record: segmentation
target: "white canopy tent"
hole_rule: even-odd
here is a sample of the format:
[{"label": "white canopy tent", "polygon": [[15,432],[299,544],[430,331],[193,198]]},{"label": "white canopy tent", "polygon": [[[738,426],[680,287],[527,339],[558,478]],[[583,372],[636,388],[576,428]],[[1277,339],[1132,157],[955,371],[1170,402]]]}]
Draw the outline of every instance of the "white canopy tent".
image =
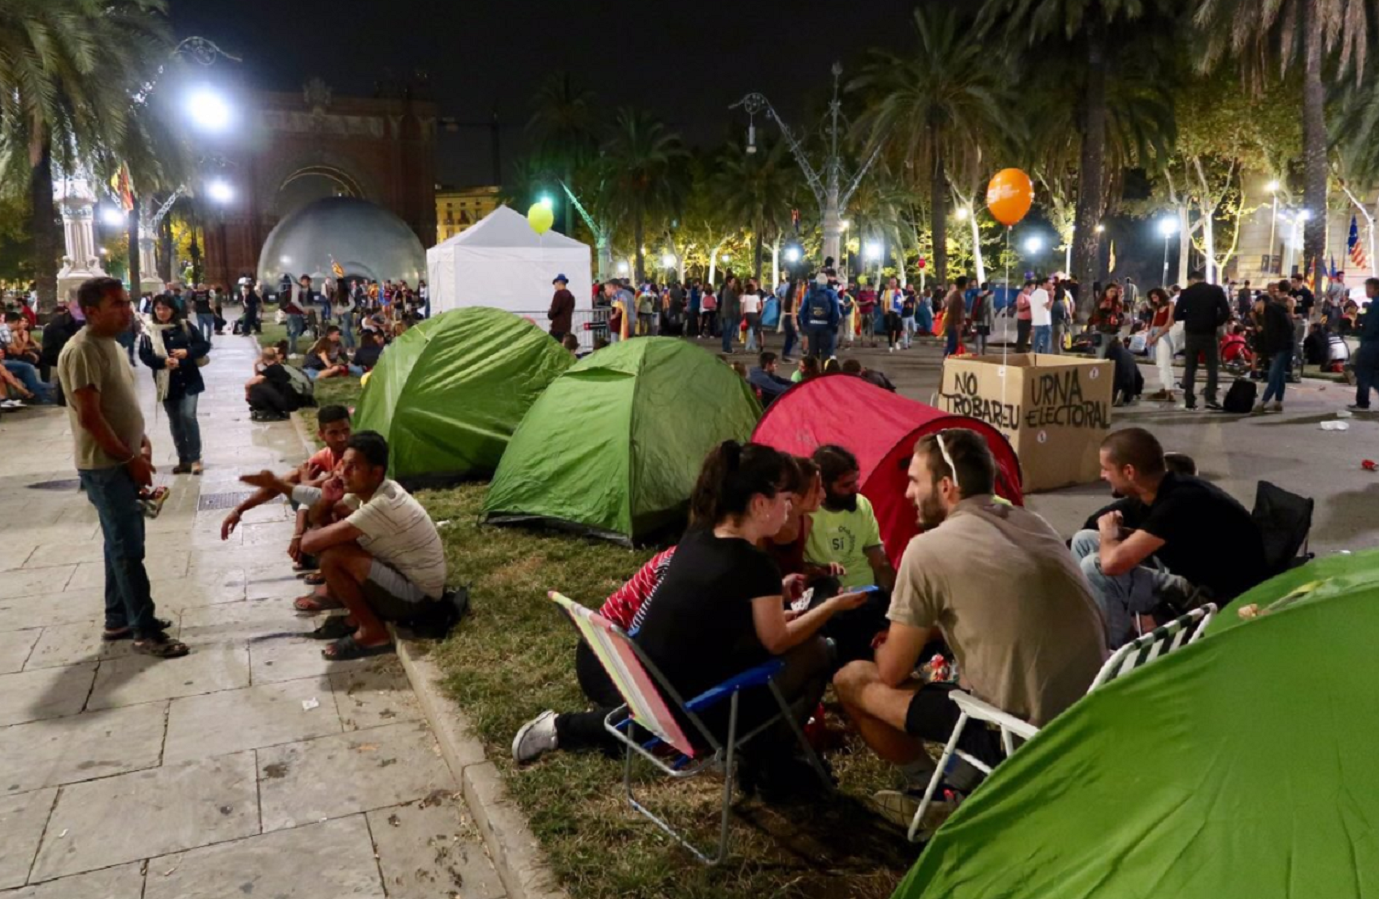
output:
[{"label": "white canopy tent", "polygon": [[532,229],[525,216],[502,205],[472,227],[427,251],[428,287],[432,315],[466,306],[491,306],[533,318],[543,329],[550,327],[546,316],[553,291],[552,280],[559,274],[564,274],[580,308],[589,309],[592,293],[590,246],[552,231],[538,236]]}]

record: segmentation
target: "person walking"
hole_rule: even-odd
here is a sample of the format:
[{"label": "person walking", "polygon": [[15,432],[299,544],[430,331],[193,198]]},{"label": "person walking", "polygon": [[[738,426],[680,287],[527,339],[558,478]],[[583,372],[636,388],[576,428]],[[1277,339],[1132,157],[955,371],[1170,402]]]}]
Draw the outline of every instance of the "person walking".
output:
[{"label": "person walking", "polygon": [[1351,411],[1368,411],[1370,407],[1370,391],[1379,381],[1379,278],[1370,278],[1365,280],[1365,291],[1370,303],[1361,321],[1359,330],[1360,346],[1354,358],[1354,364],[1357,392],[1355,403],[1348,406]]},{"label": "person walking", "polygon": [[945,357],[957,354],[961,345],[961,337],[964,329],[966,309],[964,291],[967,284],[967,276],[960,276],[955,281],[944,302]]},{"label": "person walking", "polygon": [[835,346],[845,344],[850,349],[854,343],[855,325],[855,317],[857,306],[853,288],[845,288],[839,293],[840,311],[840,326]]},{"label": "person walking", "polygon": [[339,326],[343,346],[349,350],[356,348],[354,315],[356,307],[352,291],[349,285],[342,279],[336,286],[334,291],[332,313]]},{"label": "person walking", "polygon": [[701,323],[700,330],[702,335],[710,338],[715,335],[717,327],[717,300],[712,283],[705,282],[701,297]]},{"label": "person walking", "polygon": [[1070,297],[1064,282],[1055,283],[1053,303],[1050,312],[1050,346],[1048,352],[1055,355],[1061,355],[1064,351],[1064,340],[1070,329],[1073,321]]},{"label": "person walking", "polygon": [[740,298],[742,313],[747,326],[745,351],[749,354],[756,353],[761,349],[761,316],[763,305],[763,300],[755,279],[749,279]]},{"label": "person walking", "polygon": [[1199,355],[1205,358],[1207,370],[1205,394],[1207,410],[1218,411],[1222,408],[1217,400],[1219,356],[1216,330],[1230,318],[1229,304],[1221,287],[1206,283],[1204,273],[1199,270],[1190,273],[1189,286],[1179,294],[1174,313],[1174,320],[1184,322],[1184,351],[1186,355],[1186,367],[1183,381],[1185,406],[1187,410],[1195,410],[1195,378]]},{"label": "person walking", "polygon": [[797,310],[805,288],[805,282],[801,279],[786,285],[781,300],[781,329],[784,335],[784,341],[781,357],[781,362],[788,364],[793,361],[790,357],[790,352],[795,346],[798,336],[798,330],[797,323],[798,319]]},{"label": "person walking", "polygon": [[568,279],[562,272],[553,279],[552,284],[555,288],[548,314],[551,337],[559,342],[572,331],[572,320],[576,305],[573,293],[568,290]]},{"label": "person walking", "polygon": [[733,336],[738,330],[741,319],[740,302],[739,304],[740,283],[736,277],[729,276],[721,288],[718,298],[718,323],[722,333],[722,350],[724,354],[733,354]]},{"label": "person walking", "polygon": [[192,295],[192,305],[194,309],[196,326],[204,337],[209,344],[215,331],[215,314],[211,292],[207,290],[204,284],[198,283]]},{"label": "person walking", "polygon": [[200,367],[211,347],[204,335],[181,317],[168,297],[159,295],[155,300],[140,343],[139,357],[154,373],[156,399],[161,402],[166,413],[179,461],[172,474],[203,474],[201,438],[197,418],[198,397],[205,389]]},{"label": "person walking", "polygon": [[1254,305],[1253,318],[1258,330],[1256,349],[1258,353],[1269,359],[1267,384],[1263,395],[1250,413],[1255,415],[1283,411],[1283,400],[1293,353],[1293,315],[1288,308],[1285,295],[1272,294],[1262,298]]},{"label": "person walking", "polygon": [[886,329],[888,341],[888,352],[894,352],[902,339],[903,325],[902,315],[905,301],[904,293],[898,288],[898,282],[896,278],[890,278],[881,297],[881,305],[885,312]]},{"label": "person walking", "polygon": [[172,623],[158,619],[145,566],[145,524],[139,500],[140,489],[152,487],[152,446],[146,434],[132,372],[114,338],[128,327],[133,313],[129,297],[119,280],[105,277],[86,280],[78,289],[77,301],[88,323],[65,344],[56,365],[68,406],[76,466],[84,492],[96,510],[104,539],[105,609],[103,641],[132,639],[133,651],[159,658],[186,656],[186,645],[165,635]]},{"label": "person walking", "polygon": [[808,340],[808,355],[822,363],[834,355],[833,342],[841,315],[837,294],[829,284],[827,275],[820,272],[801,305],[800,320]]},{"label": "person walking", "polygon": [[876,344],[875,313],[877,305],[877,293],[869,284],[865,284],[860,287],[857,297],[857,313],[860,319],[860,327],[861,337],[866,346],[875,348]]},{"label": "person walking", "polygon": [[1032,326],[1031,296],[1035,286],[1033,280],[1027,280],[1016,301],[1017,339],[1015,352],[1020,353],[1025,353],[1029,351]]},{"label": "person walking", "polygon": [[263,299],[250,283],[240,283],[240,298],[243,310],[241,325],[241,333],[245,335],[262,334],[261,312]]},{"label": "person walking", "polygon": [[986,354],[989,338],[994,328],[994,296],[989,283],[983,282],[978,292],[974,297],[970,314],[974,325],[975,340],[974,344],[975,354],[980,356]]}]

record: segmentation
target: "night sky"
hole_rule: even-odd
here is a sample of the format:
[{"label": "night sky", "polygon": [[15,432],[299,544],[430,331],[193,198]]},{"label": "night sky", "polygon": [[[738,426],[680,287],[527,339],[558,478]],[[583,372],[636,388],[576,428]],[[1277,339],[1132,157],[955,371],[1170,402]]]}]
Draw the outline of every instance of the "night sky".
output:
[{"label": "night sky", "polygon": [[[679,3],[615,0],[584,3],[477,0],[363,0],[170,0],[177,36],[202,35],[243,60],[233,76],[256,88],[296,92],[309,77],[321,76],[338,94],[372,95],[374,82],[386,66],[400,75],[419,67],[427,72],[442,115],[486,123],[496,105],[501,122],[504,165],[522,151],[523,128],[530,114],[529,99],[545,75],[567,69],[609,111],[626,104],[650,108],[695,144],[711,144],[722,138],[729,126],[745,130],[745,120],[725,108],[750,90],[765,92],[792,126],[801,129],[804,106],[828,94],[830,64],[837,58],[855,75],[866,47],[881,44],[899,48],[913,46],[912,0],[864,0],[842,6],[798,0],[755,0],[745,3]],[[438,147],[438,176],[448,184],[477,184],[490,182],[488,130],[477,128],[443,136]]]}]

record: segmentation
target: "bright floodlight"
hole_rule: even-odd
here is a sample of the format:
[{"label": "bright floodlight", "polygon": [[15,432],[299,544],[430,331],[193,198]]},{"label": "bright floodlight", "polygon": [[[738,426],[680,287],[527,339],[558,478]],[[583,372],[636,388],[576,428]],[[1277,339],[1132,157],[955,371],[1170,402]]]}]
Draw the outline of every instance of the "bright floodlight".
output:
[{"label": "bright floodlight", "polygon": [[222,95],[208,88],[198,88],[188,96],[187,111],[193,122],[200,129],[211,132],[218,132],[226,130],[230,124],[232,116],[230,106]]},{"label": "bright floodlight", "polygon": [[850,225],[849,220],[844,219],[840,220],[840,225],[843,230],[849,229]]},{"label": "bright floodlight", "polygon": [[626,275],[629,270],[628,264],[624,261],[625,262],[619,262],[617,266],[618,273],[622,275]]},{"label": "bright floodlight", "polygon": [[882,253],[881,246],[875,242],[870,242],[866,244],[865,251],[866,258],[873,260],[879,259]]},{"label": "bright floodlight", "polygon": [[1094,230],[1098,233],[1103,233],[1106,227],[1102,224],[1097,224]]},{"label": "bright floodlight", "polygon": [[1044,244],[1043,239],[1037,236],[1031,236],[1025,240],[1024,246],[1027,253],[1032,255],[1040,252],[1043,248]]},{"label": "bright floodlight", "polygon": [[730,262],[732,258],[730,254],[724,253],[721,258],[725,263]]},{"label": "bright floodlight", "polygon": [[966,221],[969,216],[969,211],[967,207],[963,206],[959,206],[955,212],[955,216],[958,221]]},{"label": "bright floodlight", "polygon": [[798,247],[788,247],[785,252],[785,257],[787,262],[794,263],[799,261],[801,257],[801,253]]},{"label": "bright floodlight", "polygon": [[102,246],[99,250],[100,255],[105,256],[103,255],[108,255],[108,249]]},{"label": "bright floodlight", "polygon": [[1178,223],[1175,219],[1169,218],[1164,218],[1158,224],[1158,230],[1161,236],[1167,238],[1174,234],[1178,231]]},{"label": "bright floodlight", "polygon": [[1312,214],[1310,210],[1306,209],[1301,209],[1298,214],[1298,218],[1303,221],[1307,221],[1312,218]]},{"label": "bright floodlight", "polygon": [[664,268],[669,269],[675,268],[677,263],[677,257],[673,254],[667,253],[662,256],[661,262]]},{"label": "bright floodlight", "polygon": [[217,203],[224,204],[231,202],[234,197],[234,190],[227,182],[222,179],[215,179],[208,184],[207,189],[207,193],[210,198]]},{"label": "bright floodlight", "polygon": [[110,227],[117,227],[122,226],[125,222],[125,216],[123,212],[116,208],[107,206],[102,208],[101,215],[102,223]]},{"label": "bright floodlight", "polygon": [[553,201],[551,197],[543,194],[539,199],[540,204],[547,209],[553,209]]},{"label": "bright floodlight", "polygon": [[1272,180],[1267,183],[1265,189],[1271,193],[1276,193],[1280,188],[1280,183],[1276,180]]}]

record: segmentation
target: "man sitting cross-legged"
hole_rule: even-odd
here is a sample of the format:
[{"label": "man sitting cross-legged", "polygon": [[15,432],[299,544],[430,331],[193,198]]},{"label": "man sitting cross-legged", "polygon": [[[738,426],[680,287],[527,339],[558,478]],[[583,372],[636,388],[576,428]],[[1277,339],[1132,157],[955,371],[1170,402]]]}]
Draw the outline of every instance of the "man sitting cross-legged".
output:
[{"label": "man sitting cross-legged", "polygon": [[330,619],[311,635],[334,641],[321,653],[327,660],[347,660],[391,651],[391,641],[383,622],[424,617],[445,593],[446,565],[439,533],[422,506],[397,483],[386,478],[389,449],[383,436],[368,430],[350,437],[338,474],[328,478],[320,488],[292,486],[268,471],[240,478],[247,484],[281,493],[310,506],[309,518],[313,528],[302,540],[303,551],[319,556],[328,596],[346,607],[348,615]]},{"label": "man sitting cross-legged", "polygon": [[[908,825],[934,769],[923,742],[944,743],[950,738],[960,712],[948,696],[954,684],[924,683],[915,676],[925,645],[941,634],[957,660],[960,688],[1011,714],[1041,727],[1083,695],[1106,658],[1103,620],[1088,583],[1056,532],[1036,513],[993,500],[995,464],[984,437],[966,429],[952,429],[921,438],[909,465],[906,496],[916,505],[924,532],[912,539],[904,553],[888,613],[890,625],[872,660],[854,661],[835,675],[834,690],[865,741],[880,757],[902,768],[906,790],[879,792],[875,801],[887,818]],[[978,723],[966,726],[958,747],[991,765],[1000,760],[999,738]],[[949,783],[961,790],[975,780],[976,770],[962,762]]]}]

